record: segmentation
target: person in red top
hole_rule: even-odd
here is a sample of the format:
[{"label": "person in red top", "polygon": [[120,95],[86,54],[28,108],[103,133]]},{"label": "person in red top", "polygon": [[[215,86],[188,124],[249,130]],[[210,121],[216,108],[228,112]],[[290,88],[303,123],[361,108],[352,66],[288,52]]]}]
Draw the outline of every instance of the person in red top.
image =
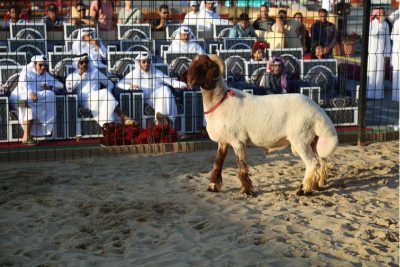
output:
[{"label": "person in red top", "polygon": [[94,18],[97,22],[100,30],[104,30],[108,31],[113,29],[114,25],[113,24],[113,13],[114,9],[113,2],[110,0],[95,0],[91,2],[90,10],[90,14],[91,18]]},{"label": "person in red top", "polygon": [[10,23],[22,23],[30,20],[30,17],[28,17],[28,10],[25,11],[25,13],[19,11],[21,10],[16,5],[12,5],[14,6],[11,6],[4,17],[4,28],[7,29],[9,28]]},{"label": "person in red top", "polygon": [[312,53],[311,53],[304,55],[303,59],[305,60],[316,59],[325,59],[326,57],[326,55],[324,53],[324,47],[320,44],[313,49]]}]

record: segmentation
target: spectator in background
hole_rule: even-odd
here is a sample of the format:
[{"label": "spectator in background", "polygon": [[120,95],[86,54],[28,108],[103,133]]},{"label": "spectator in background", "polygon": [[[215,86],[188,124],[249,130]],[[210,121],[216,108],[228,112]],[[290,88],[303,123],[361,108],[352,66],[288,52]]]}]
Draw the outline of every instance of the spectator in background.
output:
[{"label": "spectator in background", "polygon": [[198,30],[206,32],[212,30],[213,25],[230,25],[229,21],[222,18],[219,15],[215,8],[216,1],[204,1],[201,3],[206,2],[204,3],[204,7],[203,9],[201,4],[200,9],[198,16]]},{"label": "spectator in background", "polygon": [[266,88],[266,94],[280,94],[287,93],[288,83],[286,74],[284,68],[284,62],[282,58],[278,57],[271,57],[267,64],[266,72],[263,76],[260,82],[260,86]]},{"label": "spectator in background", "polygon": [[19,9],[17,6],[10,6],[10,7],[5,16],[4,17],[4,28],[7,29],[10,27],[10,23],[23,23],[26,21],[23,19],[21,19]]},{"label": "spectator in background", "polygon": [[133,6],[133,1],[131,0],[127,0],[129,1],[124,1],[125,3],[125,7],[120,9],[119,13],[118,14],[118,23],[121,24],[135,24],[142,23],[143,21],[143,16],[141,12],[138,8],[134,7]]},{"label": "spectator in background", "polygon": [[171,23],[170,17],[170,13],[169,6],[165,4],[161,4],[159,8],[159,16],[161,17],[153,21],[153,29],[155,29],[157,31],[164,31],[166,28],[167,24]]},{"label": "spectator in background", "polygon": [[314,23],[311,28],[312,48],[319,44],[322,44],[324,48],[324,54],[328,57],[332,57],[333,49],[336,43],[337,37],[337,33],[336,29],[335,24],[331,23],[327,20],[328,14],[327,10],[321,8],[318,12],[319,16],[319,20]]},{"label": "spectator in background", "polygon": [[392,79],[392,100],[395,101],[399,102],[400,98],[400,18],[397,18],[394,23],[393,28],[391,35],[391,38],[393,42],[392,55],[391,62],[393,70],[392,69],[393,74]]},{"label": "spectator in background", "polygon": [[279,10],[276,18],[276,22],[272,27],[272,31],[274,32],[283,33],[284,35],[284,48],[302,48],[302,45],[300,41],[299,30],[300,26],[301,26],[300,22],[294,19],[287,19],[287,14],[286,10]]},{"label": "spectator in background", "polygon": [[300,23],[300,27],[298,29],[298,33],[303,49],[304,53],[309,53],[311,50],[311,39],[308,31],[306,28],[306,27],[303,22],[303,16],[301,12],[298,12],[293,15],[293,18],[299,22]]},{"label": "spectator in background", "polygon": [[117,87],[126,90],[143,90],[144,98],[145,103],[154,108],[157,121],[157,124],[161,124],[164,118],[166,118],[168,123],[178,115],[175,99],[170,87],[184,89],[188,86],[183,82],[178,81],[171,78],[151,65],[151,54],[145,52],[141,52],[135,59],[135,68],[129,73],[122,80],[117,83]]},{"label": "spectator in background", "polygon": [[194,41],[195,37],[193,33],[188,26],[180,26],[176,31],[175,35],[175,39],[172,42],[168,50],[169,52],[184,53],[191,53],[204,54],[204,50],[203,49],[199,44]]},{"label": "spectator in background", "polygon": [[391,47],[390,39],[389,26],[385,19],[385,10],[382,8],[377,8],[372,11],[370,19],[369,44],[368,50],[367,83],[367,98],[372,99],[383,99],[384,97],[385,57],[390,57]]},{"label": "spectator in background", "polygon": [[95,67],[103,67],[107,66],[101,61],[106,60],[106,54],[107,50],[103,43],[97,38],[95,36],[96,33],[94,28],[90,28],[86,27],[88,28],[83,28],[79,30],[79,32],[77,36],[77,40],[73,42],[72,47],[72,53],[78,55],[86,53],[88,54],[92,64]]},{"label": "spectator in background", "polygon": [[85,25],[87,25],[88,26],[93,24],[93,20],[87,15],[86,10],[87,12],[87,8],[85,5],[82,1],[76,1],[76,3],[73,10],[72,11],[71,24],[80,26]]},{"label": "spectator in background", "polygon": [[258,19],[253,22],[253,27],[255,30],[272,31],[271,27],[275,22],[276,21],[272,18],[268,16],[269,10],[269,8],[265,5],[261,5],[260,10],[260,14]]},{"label": "spectator in background", "polygon": [[197,20],[199,12],[199,5],[198,1],[190,1],[190,7],[191,11],[186,14],[183,22],[181,23],[184,25],[195,25],[199,22]]},{"label": "spectator in background", "polygon": [[33,145],[36,143],[30,136],[38,136],[51,135],[53,128],[56,114],[55,101],[55,95],[52,89],[59,88],[63,88],[63,84],[57,80],[47,72],[46,68],[47,64],[47,59],[42,55],[32,56],[30,63],[23,68],[19,76],[17,88],[13,90],[10,96],[10,100],[12,104],[18,107],[18,119],[23,129],[22,144]]},{"label": "spectator in background", "polygon": [[113,21],[113,16],[114,8],[113,1],[109,0],[93,0],[90,7],[90,12],[89,14],[92,19],[94,18],[94,21],[97,22],[98,26],[99,26],[99,30],[104,30],[108,31],[113,29],[114,26]]},{"label": "spectator in background", "polygon": [[304,58],[305,60],[316,59],[325,59],[326,57],[324,53],[324,50],[322,45],[318,45],[311,51],[313,52],[305,55],[304,54]]},{"label": "spectator in background", "polygon": [[351,9],[351,5],[350,3],[346,3],[345,0],[341,0],[336,4],[336,8],[335,13],[337,14],[338,18],[338,32],[341,33],[342,36],[346,36],[347,34],[347,30],[348,16],[350,15]]},{"label": "spectator in background", "polygon": [[[115,98],[113,96],[111,92],[114,87],[113,82],[95,68],[90,63],[88,54],[83,54],[76,57],[73,61],[74,72],[68,75],[66,79],[66,87],[68,91],[76,91],[80,105],[90,110],[94,118],[101,127],[106,123],[118,121],[116,115],[118,116],[124,125],[130,125],[134,123],[134,121],[122,113]],[[101,85],[107,86],[105,89],[101,89]]]},{"label": "spectator in background", "polygon": [[332,12],[333,10],[334,4],[334,0],[322,0],[322,6],[321,8],[326,10],[328,12]]},{"label": "spectator in background", "polygon": [[60,28],[63,26],[63,22],[64,18],[60,15],[58,15],[58,9],[56,5],[54,4],[52,4],[48,6],[47,16],[43,17],[42,22],[46,24],[47,28],[47,30],[51,29]]},{"label": "spectator in background", "polygon": [[248,14],[244,13],[241,13],[239,17],[239,22],[229,30],[229,34],[228,37],[231,38],[254,37],[258,37],[254,30],[253,26],[250,23]]},{"label": "spectator in background", "polygon": [[267,47],[267,43],[263,41],[257,41],[253,44],[252,48],[252,52],[250,62],[266,61],[265,51],[266,47]]}]

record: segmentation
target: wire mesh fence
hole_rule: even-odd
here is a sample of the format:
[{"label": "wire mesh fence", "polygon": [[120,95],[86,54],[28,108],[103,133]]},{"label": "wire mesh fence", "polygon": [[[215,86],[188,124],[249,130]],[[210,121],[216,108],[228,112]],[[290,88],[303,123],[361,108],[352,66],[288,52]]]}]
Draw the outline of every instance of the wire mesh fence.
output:
[{"label": "wire mesh fence", "polygon": [[[189,88],[187,73],[192,60],[199,54],[217,54],[224,60],[226,67],[223,76],[229,87],[257,95],[301,93],[307,95],[322,107],[334,123],[342,140],[353,141],[360,128],[359,116],[361,116],[363,129],[374,140],[382,140],[381,133],[397,137],[399,128],[400,40],[399,3],[395,1],[371,1],[370,18],[365,19],[363,1],[351,0],[309,1],[63,1],[4,1],[0,7],[3,15],[0,46],[0,152],[2,160],[38,158],[39,154],[44,158],[91,155],[106,152],[103,147],[154,144],[170,144],[169,148],[134,149],[141,151],[191,150],[195,148],[209,149],[208,138],[200,88]],[[365,35],[362,28],[366,22],[370,31]],[[368,57],[361,57],[363,47],[368,50]],[[367,77],[364,89],[361,76]],[[187,145],[193,141],[200,141],[195,146]],[[365,105],[365,109],[360,109],[360,104]]]}]

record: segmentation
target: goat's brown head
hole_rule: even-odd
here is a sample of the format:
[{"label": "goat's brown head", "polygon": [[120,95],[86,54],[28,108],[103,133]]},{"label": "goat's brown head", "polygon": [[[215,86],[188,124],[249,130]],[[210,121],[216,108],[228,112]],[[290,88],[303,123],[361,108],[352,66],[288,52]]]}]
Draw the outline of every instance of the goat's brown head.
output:
[{"label": "goat's brown head", "polygon": [[202,88],[206,90],[210,90],[214,89],[222,73],[224,73],[225,67],[224,62],[216,55],[199,55],[194,58],[189,68],[188,73],[188,85],[191,87],[198,85]]}]

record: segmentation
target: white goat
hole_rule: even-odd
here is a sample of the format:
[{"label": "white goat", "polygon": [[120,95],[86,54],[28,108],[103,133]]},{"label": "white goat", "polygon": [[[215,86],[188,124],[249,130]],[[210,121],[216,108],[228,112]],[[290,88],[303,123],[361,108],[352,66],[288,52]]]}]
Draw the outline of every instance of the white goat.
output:
[{"label": "white goat", "polygon": [[256,96],[237,90],[229,90],[221,75],[225,68],[224,62],[217,55],[200,55],[195,58],[189,68],[188,79],[189,86],[199,85],[201,88],[208,134],[212,141],[218,142],[218,149],[211,176],[211,180],[208,187],[209,191],[220,192],[222,187],[222,168],[224,160],[227,154],[229,145],[233,147],[236,155],[238,167],[238,175],[242,185],[241,192],[250,195],[254,195],[252,183],[249,177],[246,161],[246,145],[252,145],[263,148],[269,152],[287,147],[290,143],[293,153],[298,154],[307,166],[302,184],[298,190],[297,194],[310,194],[313,189],[318,189],[326,184],[327,169],[326,164],[326,158],[332,154],[337,146],[338,142],[337,134],[334,126],[329,118],[321,108],[309,98],[300,94],[292,94]]}]

